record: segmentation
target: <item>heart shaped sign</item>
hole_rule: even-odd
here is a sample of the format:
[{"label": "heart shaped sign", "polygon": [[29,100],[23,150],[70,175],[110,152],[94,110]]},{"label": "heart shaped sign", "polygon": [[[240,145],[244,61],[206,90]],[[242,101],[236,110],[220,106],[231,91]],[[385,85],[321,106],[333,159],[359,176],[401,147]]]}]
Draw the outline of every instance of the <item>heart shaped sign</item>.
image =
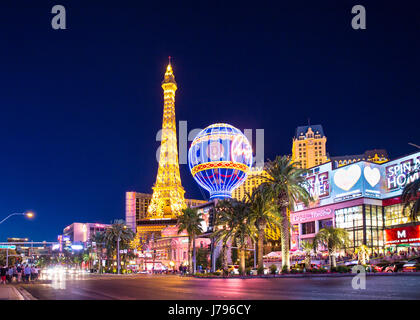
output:
[{"label": "heart shaped sign", "polygon": [[364,174],[366,181],[372,186],[370,187],[375,187],[378,183],[380,180],[380,172],[378,168],[365,167],[364,170]]},{"label": "heart shaped sign", "polygon": [[343,190],[347,191],[351,189],[356,183],[359,179],[361,175],[361,168],[356,164],[354,164],[346,168],[342,168],[337,170],[334,175],[334,184]]}]

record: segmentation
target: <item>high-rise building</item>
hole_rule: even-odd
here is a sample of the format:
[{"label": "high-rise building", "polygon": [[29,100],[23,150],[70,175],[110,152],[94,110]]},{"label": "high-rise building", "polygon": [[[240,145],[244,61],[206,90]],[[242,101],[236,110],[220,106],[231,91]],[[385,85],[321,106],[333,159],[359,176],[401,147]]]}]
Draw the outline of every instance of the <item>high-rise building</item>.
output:
[{"label": "high-rise building", "polygon": [[306,126],[301,126],[297,127],[295,137],[293,138],[292,155],[292,160],[295,162],[299,162],[299,167],[304,168],[308,168],[325,163],[325,162],[329,161],[328,156],[326,150],[326,141],[327,139],[324,133],[323,129],[321,125],[310,125]]},{"label": "high-rise building", "polygon": [[67,241],[74,243],[85,243],[91,240],[91,237],[97,233],[95,232],[103,232],[112,225],[108,224],[92,223],[78,223],[76,222],[64,228],[63,232],[62,237],[68,239]]},{"label": "high-rise building", "polygon": [[[126,192],[126,224],[135,232],[138,225],[147,218],[148,208],[151,202],[152,198],[152,194],[133,192],[135,191]],[[201,200],[189,199],[185,199],[186,205],[190,207],[197,206],[201,204],[207,203],[207,201]]]},{"label": "high-rise building", "polygon": [[248,171],[248,175],[247,178],[244,183],[240,185],[240,186],[233,190],[232,195],[233,198],[239,200],[243,200],[246,194],[247,193],[251,194],[255,188],[257,188],[260,184],[264,182],[264,176],[268,176],[268,175],[265,170],[261,167],[253,167]]},{"label": "high-rise building", "polygon": [[154,219],[174,219],[181,214],[181,210],[186,207],[184,196],[185,191],[181,184],[178,157],[176,130],[175,109],[175,94],[177,86],[171,64],[169,61],[162,85],[164,93],[164,104],[160,153],[158,172],[155,183],[153,187],[153,194],[152,199],[148,207],[148,213],[147,218]]}]

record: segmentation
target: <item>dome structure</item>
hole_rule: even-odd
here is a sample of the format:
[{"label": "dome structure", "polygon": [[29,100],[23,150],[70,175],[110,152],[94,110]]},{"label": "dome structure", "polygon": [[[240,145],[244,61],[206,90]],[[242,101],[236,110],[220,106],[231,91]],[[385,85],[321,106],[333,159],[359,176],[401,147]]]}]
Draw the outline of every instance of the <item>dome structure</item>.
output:
[{"label": "dome structure", "polygon": [[233,190],[245,181],[249,170],[252,164],[252,147],[245,135],[238,129],[228,124],[222,123],[216,123],[202,130],[194,139],[189,150],[188,157],[190,170],[194,178],[200,186],[210,192],[210,199],[221,198],[231,198]]}]

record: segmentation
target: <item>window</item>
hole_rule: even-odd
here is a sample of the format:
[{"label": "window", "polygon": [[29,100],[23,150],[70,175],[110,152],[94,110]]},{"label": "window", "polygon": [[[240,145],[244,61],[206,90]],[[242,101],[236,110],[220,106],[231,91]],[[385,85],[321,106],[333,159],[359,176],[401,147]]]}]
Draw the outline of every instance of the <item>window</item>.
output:
[{"label": "window", "polygon": [[320,230],[327,227],[331,227],[332,225],[332,219],[323,219],[325,220],[320,220],[318,221],[319,225],[319,230]]},{"label": "window", "polygon": [[396,204],[389,206],[385,207],[385,226],[391,226],[408,223],[411,222],[409,218],[409,210],[408,206],[404,212],[403,211],[403,205],[401,204]]},{"label": "window", "polygon": [[311,222],[303,223],[302,226],[302,234],[307,235],[305,234],[310,234],[315,233],[315,221],[313,221]]}]

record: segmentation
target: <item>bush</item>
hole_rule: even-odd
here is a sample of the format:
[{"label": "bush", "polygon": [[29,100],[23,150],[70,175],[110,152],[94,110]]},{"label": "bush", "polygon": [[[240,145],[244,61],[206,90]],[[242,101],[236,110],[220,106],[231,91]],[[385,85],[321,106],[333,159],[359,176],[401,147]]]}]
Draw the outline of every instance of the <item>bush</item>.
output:
[{"label": "bush", "polygon": [[273,263],[270,267],[270,273],[272,274],[276,274],[277,268],[278,267],[274,264]]},{"label": "bush", "polygon": [[289,271],[286,266],[283,266],[282,269],[282,274],[288,274],[289,272]]},{"label": "bush", "polygon": [[351,271],[351,268],[347,266],[343,266],[345,265],[341,266],[338,266],[334,268],[334,267],[331,268],[331,272],[346,273],[347,273]]}]

